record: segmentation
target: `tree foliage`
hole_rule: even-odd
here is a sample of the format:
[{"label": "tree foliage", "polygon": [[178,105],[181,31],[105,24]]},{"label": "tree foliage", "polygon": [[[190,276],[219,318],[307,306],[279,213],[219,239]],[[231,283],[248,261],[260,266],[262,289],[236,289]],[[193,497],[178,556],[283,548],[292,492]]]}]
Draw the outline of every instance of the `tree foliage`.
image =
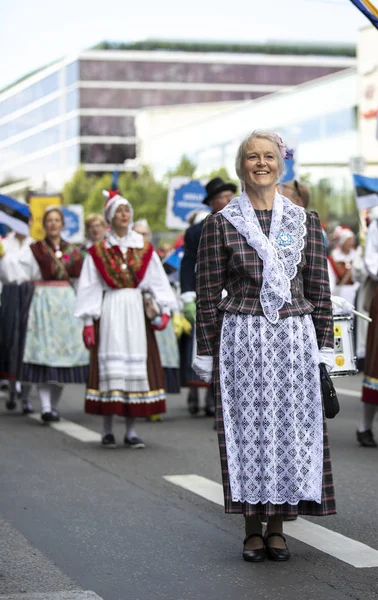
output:
[{"label": "tree foliage", "polygon": [[[176,167],[168,172],[162,181],[157,181],[149,167],[143,166],[139,173],[125,172],[120,173],[118,179],[118,188],[121,194],[131,202],[134,212],[134,221],[143,218],[147,219],[152,231],[164,232],[168,230],[165,225],[167,196],[170,178],[176,176],[184,176],[201,179],[210,179],[216,177],[221,177],[228,182],[232,180],[224,167],[206,174],[196,174],[197,167],[188,157],[183,155]],[[66,183],[63,189],[64,204],[82,204],[86,215],[93,213],[102,213],[104,206],[104,197],[102,191],[110,189],[112,182],[112,176],[109,172],[100,176],[87,174],[83,168],[79,168],[75,173],[70,181]]]}]

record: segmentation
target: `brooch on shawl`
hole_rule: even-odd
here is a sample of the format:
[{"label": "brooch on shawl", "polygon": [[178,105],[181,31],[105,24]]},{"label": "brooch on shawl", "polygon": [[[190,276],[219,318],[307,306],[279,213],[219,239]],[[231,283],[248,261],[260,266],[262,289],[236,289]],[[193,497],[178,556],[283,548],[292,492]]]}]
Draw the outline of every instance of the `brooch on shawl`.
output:
[{"label": "brooch on shawl", "polygon": [[276,240],[279,246],[286,247],[291,245],[293,241],[293,237],[290,233],[286,232],[280,232],[278,236],[277,235]]}]

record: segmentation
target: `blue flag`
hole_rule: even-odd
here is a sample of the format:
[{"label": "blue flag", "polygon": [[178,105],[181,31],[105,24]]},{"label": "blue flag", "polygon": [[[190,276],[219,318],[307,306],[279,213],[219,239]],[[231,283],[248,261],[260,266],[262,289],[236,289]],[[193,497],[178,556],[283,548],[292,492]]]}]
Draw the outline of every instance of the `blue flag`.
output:
[{"label": "blue flag", "polygon": [[358,174],[353,174],[353,180],[355,192],[356,203],[359,210],[368,209],[378,205],[378,178],[374,178],[368,177]]},{"label": "blue flag", "polygon": [[354,5],[367,17],[374,26],[378,29],[378,10],[370,0],[351,0]]}]

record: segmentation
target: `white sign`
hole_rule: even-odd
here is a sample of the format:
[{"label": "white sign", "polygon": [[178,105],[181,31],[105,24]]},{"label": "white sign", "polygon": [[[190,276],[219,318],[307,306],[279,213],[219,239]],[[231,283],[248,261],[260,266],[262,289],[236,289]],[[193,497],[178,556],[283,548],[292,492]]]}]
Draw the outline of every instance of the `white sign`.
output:
[{"label": "white sign", "polygon": [[83,243],[85,239],[84,222],[84,207],[80,204],[73,204],[69,205],[61,206],[64,217],[65,225],[62,235],[63,239],[71,243]]}]

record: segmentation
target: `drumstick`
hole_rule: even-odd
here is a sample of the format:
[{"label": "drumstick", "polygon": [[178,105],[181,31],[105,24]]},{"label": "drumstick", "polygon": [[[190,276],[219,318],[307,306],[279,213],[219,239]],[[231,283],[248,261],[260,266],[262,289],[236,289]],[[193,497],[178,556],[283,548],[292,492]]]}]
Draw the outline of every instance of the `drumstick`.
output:
[{"label": "drumstick", "polygon": [[370,317],[363,314],[355,310],[352,304],[340,297],[336,296],[331,296],[331,300],[333,304],[335,304],[341,308],[348,311],[361,318],[369,322],[369,323],[373,321]]}]

